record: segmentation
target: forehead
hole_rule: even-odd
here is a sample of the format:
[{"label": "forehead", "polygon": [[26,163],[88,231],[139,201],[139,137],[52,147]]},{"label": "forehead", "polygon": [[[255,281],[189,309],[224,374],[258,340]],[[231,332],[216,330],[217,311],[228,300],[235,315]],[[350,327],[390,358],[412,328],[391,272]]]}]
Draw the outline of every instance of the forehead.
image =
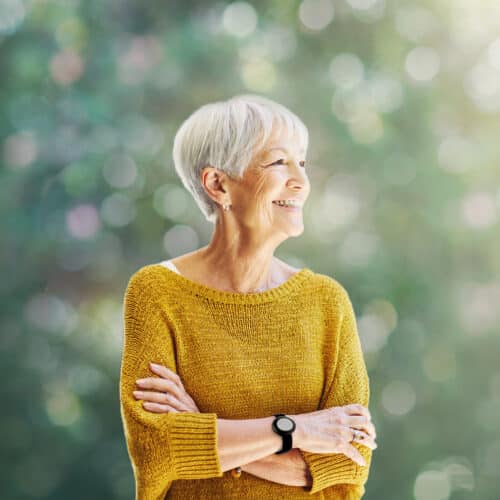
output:
[{"label": "forehead", "polygon": [[[290,152],[286,145],[275,145],[277,146],[270,147],[265,149],[266,152],[270,152],[274,150],[280,150],[285,152],[288,153]],[[305,154],[306,152],[305,148],[301,148],[297,151],[301,154]]]},{"label": "forehead", "polygon": [[297,148],[302,143],[300,135],[297,133],[294,134],[285,127],[274,128],[274,129],[266,144],[263,149],[266,152],[277,150],[281,150],[288,153],[294,150],[301,154],[306,154],[306,148],[304,147]]}]

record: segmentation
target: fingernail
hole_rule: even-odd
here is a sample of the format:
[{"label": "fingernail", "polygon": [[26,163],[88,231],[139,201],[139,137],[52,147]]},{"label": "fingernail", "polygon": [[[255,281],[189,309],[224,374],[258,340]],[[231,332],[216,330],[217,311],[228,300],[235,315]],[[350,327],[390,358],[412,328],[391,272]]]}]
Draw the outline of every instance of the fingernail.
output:
[{"label": "fingernail", "polygon": [[151,362],[150,365],[152,368],[159,368],[159,365],[156,364]]}]

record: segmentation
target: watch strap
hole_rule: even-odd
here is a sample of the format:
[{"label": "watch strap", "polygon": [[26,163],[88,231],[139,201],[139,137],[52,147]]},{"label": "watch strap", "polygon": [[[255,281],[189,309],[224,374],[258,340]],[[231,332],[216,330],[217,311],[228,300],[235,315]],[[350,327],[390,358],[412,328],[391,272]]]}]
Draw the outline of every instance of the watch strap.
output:
[{"label": "watch strap", "polygon": [[[273,430],[279,434],[282,438],[282,449],[274,453],[276,454],[280,454],[285,453],[291,450],[292,448],[292,441],[293,443],[292,434],[290,433],[285,433],[277,431],[273,424]],[[275,419],[279,417],[284,417],[291,418],[289,417],[288,417],[284,414],[275,414]]]},{"label": "watch strap", "polygon": [[280,454],[285,453],[291,450],[292,446],[292,438],[291,434],[282,434],[282,441],[283,439],[282,449],[276,452],[276,454]]}]

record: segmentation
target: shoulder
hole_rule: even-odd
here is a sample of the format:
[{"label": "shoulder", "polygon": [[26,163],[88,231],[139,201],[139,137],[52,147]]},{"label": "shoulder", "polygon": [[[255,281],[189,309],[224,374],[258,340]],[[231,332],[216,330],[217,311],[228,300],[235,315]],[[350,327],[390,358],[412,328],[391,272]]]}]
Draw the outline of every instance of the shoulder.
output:
[{"label": "shoulder", "polygon": [[[323,293],[335,299],[342,300],[349,299],[349,295],[345,287],[336,279],[328,275],[316,272],[312,270],[314,280],[311,280],[311,284],[317,293]],[[290,277],[300,271],[300,268],[296,268],[285,262],[275,257],[276,262],[285,274]]]},{"label": "shoulder", "polygon": [[163,277],[165,275],[163,267],[160,263],[154,263],[150,264],[146,264],[135,271],[129,278],[126,287],[126,295],[135,294],[154,293],[157,288],[161,286]]},{"label": "shoulder", "polygon": [[329,275],[316,272],[312,272],[315,279],[311,280],[315,294],[324,298],[327,303],[336,307],[343,309],[352,307],[350,296],[345,286],[337,279]]}]

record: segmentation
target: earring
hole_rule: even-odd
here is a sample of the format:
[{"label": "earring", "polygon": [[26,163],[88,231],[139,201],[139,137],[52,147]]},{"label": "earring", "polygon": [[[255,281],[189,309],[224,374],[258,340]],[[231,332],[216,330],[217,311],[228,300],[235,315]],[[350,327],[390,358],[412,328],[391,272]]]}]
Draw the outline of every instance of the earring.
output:
[{"label": "earring", "polygon": [[223,205],[223,209],[224,211],[228,211],[229,210],[231,205],[227,204],[223,204],[222,207]]}]

